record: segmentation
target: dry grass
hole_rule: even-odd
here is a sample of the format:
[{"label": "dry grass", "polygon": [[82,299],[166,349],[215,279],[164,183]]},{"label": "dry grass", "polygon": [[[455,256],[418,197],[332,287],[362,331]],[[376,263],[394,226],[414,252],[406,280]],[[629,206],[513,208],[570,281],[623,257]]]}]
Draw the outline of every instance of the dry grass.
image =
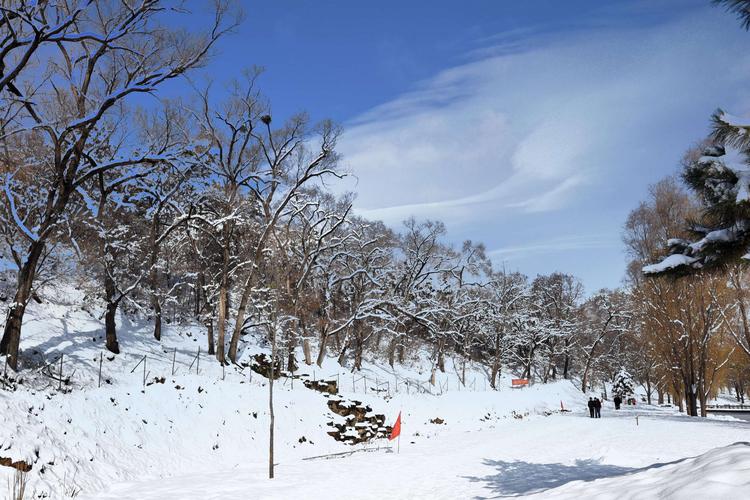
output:
[{"label": "dry grass", "polygon": [[27,482],[28,482],[27,472],[20,470],[16,470],[12,478],[8,480],[9,498],[12,500],[22,500],[25,498]]}]

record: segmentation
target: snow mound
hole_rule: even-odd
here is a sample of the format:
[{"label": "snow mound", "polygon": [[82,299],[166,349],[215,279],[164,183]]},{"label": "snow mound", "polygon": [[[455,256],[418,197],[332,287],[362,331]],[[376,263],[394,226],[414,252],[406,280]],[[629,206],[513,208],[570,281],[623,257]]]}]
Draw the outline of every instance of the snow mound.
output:
[{"label": "snow mound", "polygon": [[739,442],[728,446],[714,449],[699,456],[667,464],[657,464],[620,476],[592,481],[574,481],[563,486],[529,497],[551,499],[575,499],[591,497],[602,499],[634,500],[648,498],[670,499],[723,498],[747,498],[750,487],[750,442]]}]

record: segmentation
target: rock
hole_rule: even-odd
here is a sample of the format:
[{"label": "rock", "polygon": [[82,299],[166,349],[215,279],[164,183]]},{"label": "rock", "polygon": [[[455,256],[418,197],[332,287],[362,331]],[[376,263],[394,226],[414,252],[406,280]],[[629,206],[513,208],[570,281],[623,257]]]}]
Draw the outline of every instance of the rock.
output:
[{"label": "rock", "polygon": [[271,357],[264,353],[253,355],[253,361],[250,365],[251,370],[267,378],[272,375],[275,381],[277,379],[281,376],[281,361],[277,358],[273,364],[273,371],[271,368]]},{"label": "rock", "polygon": [[367,442],[372,439],[390,436],[391,428],[385,425],[385,416],[381,414],[374,414],[371,407],[355,400],[350,401],[339,399],[329,399],[327,405],[332,412],[346,419],[345,423],[328,423],[335,429],[327,433],[337,440],[352,445]]},{"label": "rock", "polygon": [[334,395],[338,393],[337,382],[334,380],[320,380],[314,381],[308,380],[304,380],[303,382],[305,386],[309,389],[317,391],[323,393]]},{"label": "rock", "polygon": [[20,460],[18,461],[14,461],[10,458],[0,457],[0,466],[10,467],[23,472],[28,472],[32,470],[32,466],[24,461]]}]

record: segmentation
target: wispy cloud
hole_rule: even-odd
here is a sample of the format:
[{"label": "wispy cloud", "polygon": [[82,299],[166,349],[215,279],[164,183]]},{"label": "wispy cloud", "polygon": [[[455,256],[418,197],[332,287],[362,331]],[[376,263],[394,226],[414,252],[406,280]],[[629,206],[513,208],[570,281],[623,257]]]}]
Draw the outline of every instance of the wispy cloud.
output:
[{"label": "wispy cloud", "polygon": [[583,235],[567,236],[532,242],[521,245],[495,249],[486,253],[489,257],[498,262],[507,262],[516,260],[520,258],[527,258],[530,256],[586,249],[593,249],[614,248],[619,246],[619,240],[613,240],[610,234],[595,234],[593,235]]},{"label": "wispy cloud", "polygon": [[[595,249],[592,240],[563,239],[570,235],[609,231],[608,246],[616,243],[626,212],[645,194],[646,184],[674,171],[685,148],[705,134],[710,112],[718,106],[731,107],[734,103],[747,102],[750,85],[750,37],[716,8],[641,27],[589,28],[555,34],[555,43],[530,44],[523,29],[499,39],[499,50],[475,51],[464,65],[448,68],[399,97],[352,120],[340,144],[346,165],[356,174],[356,185],[341,186],[359,192],[355,207],[361,214],[395,224],[410,216],[444,219],[454,237],[488,241],[490,245],[539,250],[552,247],[534,243],[528,226],[542,223],[549,240],[560,244],[559,249]],[[608,267],[623,269],[622,257],[610,252],[620,263]]]},{"label": "wispy cloud", "polygon": [[[525,211],[548,211],[562,208],[585,188],[607,180],[605,173],[621,167],[623,162],[614,158],[622,155],[639,128],[647,128],[677,105],[689,106],[696,95],[716,87],[716,71],[737,61],[718,48],[719,42],[703,35],[684,39],[685,32],[696,27],[697,19],[687,19],[661,29],[577,32],[555,44],[518,53],[490,57],[445,70],[412,91],[355,119],[341,142],[346,161],[358,176],[359,208],[371,215],[400,218],[408,215],[450,217],[465,215],[458,207],[496,201],[496,206]],[[710,65],[712,69],[696,71],[696,61]]]}]

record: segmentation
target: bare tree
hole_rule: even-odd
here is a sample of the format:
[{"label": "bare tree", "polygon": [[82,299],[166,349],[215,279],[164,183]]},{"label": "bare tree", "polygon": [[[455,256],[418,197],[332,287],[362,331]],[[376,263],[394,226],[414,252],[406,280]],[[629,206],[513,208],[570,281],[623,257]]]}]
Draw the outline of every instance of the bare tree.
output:
[{"label": "bare tree", "polygon": [[45,181],[39,188],[38,209],[26,214],[18,213],[15,194],[11,188],[20,171],[5,175],[5,201],[17,229],[28,240],[28,248],[23,255],[13,302],[8,313],[0,351],[8,355],[8,364],[16,370],[23,315],[34,285],[37,269],[49,239],[63,224],[71,198],[80,187],[104,172],[118,168],[164,161],[164,156],[133,147],[128,154],[104,163],[90,163],[90,159],[99,156],[95,150],[101,143],[96,137],[106,134],[106,127],[113,112],[121,108],[130,96],[153,93],[162,84],[201,64],[217,39],[234,25],[226,22],[227,5],[217,2],[213,23],[206,36],[195,36],[183,31],[167,29],[160,25],[159,17],[170,9],[168,3],[156,0],[143,0],[134,4],[103,0],[86,2],[69,25],[70,30],[56,47],[58,51],[44,51],[48,72],[25,73],[23,85],[16,88],[28,89],[19,99],[24,101],[23,111],[12,118],[16,124],[13,132],[41,142],[48,152],[48,160],[41,167],[46,171],[38,179]]}]

